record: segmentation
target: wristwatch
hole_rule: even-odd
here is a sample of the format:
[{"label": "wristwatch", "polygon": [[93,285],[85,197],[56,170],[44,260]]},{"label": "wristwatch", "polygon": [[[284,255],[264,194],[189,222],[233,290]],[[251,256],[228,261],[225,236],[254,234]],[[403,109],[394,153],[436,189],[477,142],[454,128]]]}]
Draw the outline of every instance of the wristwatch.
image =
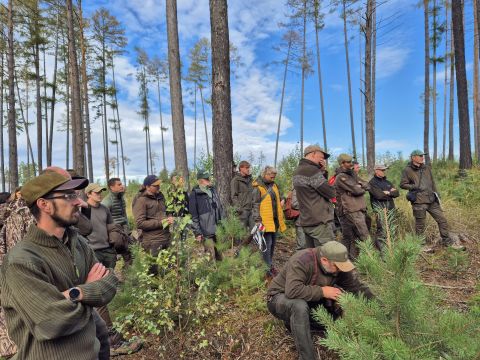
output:
[{"label": "wristwatch", "polygon": [[71,301],[75,303],[79,301],[80,293],[80,289],[78,287],[74,287],[74,288],[69,289],[69,297]]}]

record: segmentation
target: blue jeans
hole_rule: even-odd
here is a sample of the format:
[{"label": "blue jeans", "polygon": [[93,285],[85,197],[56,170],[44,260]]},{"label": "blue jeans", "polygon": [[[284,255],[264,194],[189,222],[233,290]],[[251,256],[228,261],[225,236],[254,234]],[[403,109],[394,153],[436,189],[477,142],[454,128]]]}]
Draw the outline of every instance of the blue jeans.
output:
[{"label": "blue jeans", "polygon": [[266,251],[262,253],[263,259],[267,265],[271,268],[272,266],[273,257],[276,240],[276,233],[274,232],[267,232],[263,234],[265,239],[266,245]]}]

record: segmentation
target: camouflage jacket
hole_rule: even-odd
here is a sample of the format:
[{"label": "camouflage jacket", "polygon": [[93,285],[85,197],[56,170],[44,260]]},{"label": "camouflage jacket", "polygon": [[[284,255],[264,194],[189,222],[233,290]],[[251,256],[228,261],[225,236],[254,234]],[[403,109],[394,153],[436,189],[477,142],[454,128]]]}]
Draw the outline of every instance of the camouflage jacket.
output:
[{"label": "camouflage jacket", "polygon": [[0,232],[0,264],[3,264],[3,258],[7,252],[21,240],[25,235],[29,226],[36,222],[31,213],[24,200],[20,198],[8,204],[4,214],[3,223],[4,225]]}]

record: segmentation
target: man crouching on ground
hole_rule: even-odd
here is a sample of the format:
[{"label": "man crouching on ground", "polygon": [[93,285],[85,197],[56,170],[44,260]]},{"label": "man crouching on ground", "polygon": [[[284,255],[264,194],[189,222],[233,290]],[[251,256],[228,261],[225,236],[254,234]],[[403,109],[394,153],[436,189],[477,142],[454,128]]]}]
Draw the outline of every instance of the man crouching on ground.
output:
[{"label": "man crouching on ground", "polygon": [[17,359],[36,360],[42,359],[57,360],[97,360],[100,344],[96,337],[93,308],[108,304],[116,293],[117,279],[113,273],[98,262],[85,240],[70,226],[77,224],[79,199],[75,190],[83,189],[89,182],[85,179],[71,179],[54,172],[47,172],[31,180],[22,187],[21,193],[38,224],[30,226],[26,235],[6,256],[0,273],[1,303],[5,310],[8,332],[18,347]]},{"label": "man crouching on ground", "polygon": [[290,329],[301,360],[312,360],[317,359],[311,335],[311,325],[316,325],[311,317],[311,310],[319,305],[325,306],[328,311],[332,313],[333,308],[327,305],[341,296],[342,290],[356,294],[362,293],[366,297],[370,299],[373,295],[367,286],[363,285],[358,279],[353,264],[349,261],[346,246],[336,241],[330,241],[322,246],[299,251],[292,256],[279,274],[271,282],[267,292],[267,307],[272,314],[285,322],[286,327]]}]

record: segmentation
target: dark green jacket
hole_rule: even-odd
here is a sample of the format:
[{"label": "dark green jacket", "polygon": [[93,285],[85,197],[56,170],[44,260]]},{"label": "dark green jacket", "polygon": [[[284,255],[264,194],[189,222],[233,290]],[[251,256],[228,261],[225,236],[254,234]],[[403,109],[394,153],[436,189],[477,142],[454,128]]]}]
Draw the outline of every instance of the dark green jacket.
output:
[{"label": "dark green jacket", "polygon": [[412,191],[417,191],[415,204],[428,204],[433,203],[436,199],[434,192],[436,192],[436,186],[432,174],[431,167],[423,164],[419,168],[410,162],[403,171],[400,183],[400,188]]},{"label": "dark green jacket", "polygon": [[124,197],[124,193],[114,193],[110,191],[106,197],[102,201],[102,205],[106,206],[109,209],[115,224],[119,224],[123,226],[128,225],[128,220],[126,210],[126,205]]},{"label": "dark green jacket", "polygon": [[364,195],[366,191],[370,189],[370,185],[362,180],[355,174],[353,170],[347,170],[340,167],[336,169],[336,174],[335,185],[337,197],[336,209],[339,215],[339,216],[360,211],[365,211],[367,207],[366,201]]},{"label": "dark green jacket", "polygon": [[252,211],[252,192],[253,188],[252,183],[252,176],[243,177],[240,173],[236,173],[231,182],[231,198],[232,204],[237,210],[240,214],[244,211]]},{"label": "dark green jacket", "polygon": [[[49,235],[32,224],[25,236],[6,256],[0,272],[1,304],[5,312],[9,334],[18,347],[18,354],[12,359],[31,360],[96,360],[100,345],[97,339],[94,321],[92,314],[93,308],[108,304],[116,293],[117,279],[112,270],[109,275],[100,280],[85,284],[89,271],[97,261],[93,252],[83,238],[77,236],[76,231],[70,228],[66,230],[67,245],[55,237]],[[65,298],[62,292],[76,286],[81,287],[84,297],[81,302],[75,303]]]},{"label": "dark green jacket", "polygon": [[267,291],[268,296],[273,296],[283,292],[288,299],[302,299],[308,302],[320,301],[323,297],[322,287],[336,285],[346,291],[356,294],[362,293],[368,298],[372,298],[373,295],[368,287],[360,282],[358,278],[355,270],[348,272],[340,272],[335,276],[325,272],[320,264],[320,247],[301,250],[292,255],[282,270],[271,282]]}]

